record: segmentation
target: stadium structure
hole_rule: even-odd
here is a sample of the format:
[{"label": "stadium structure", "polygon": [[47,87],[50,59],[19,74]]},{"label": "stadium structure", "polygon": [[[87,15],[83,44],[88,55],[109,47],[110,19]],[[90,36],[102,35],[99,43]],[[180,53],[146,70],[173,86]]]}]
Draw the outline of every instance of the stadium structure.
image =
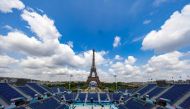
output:
[{"label": "stadium structure", "polygon": [[35,82],[30,82],[25,84],[21,86],[17,86],[13,84],[5,83],[0,83],[0,109],[190,109],[190,83],[169,83],[165,81],[160,81],[149,83],[144,83],[141,87],[134,89],[119,89],[114,92],[104,91],[100,90],[101,81],[100,81],[96,71],[95,60],[95,52],[93,49],[93,54],[92,65],[89,77],[87,79],[87,83],[89,87],[84,91],[73,92],[63,87],[52,87],[50,88],[39,83]]}]

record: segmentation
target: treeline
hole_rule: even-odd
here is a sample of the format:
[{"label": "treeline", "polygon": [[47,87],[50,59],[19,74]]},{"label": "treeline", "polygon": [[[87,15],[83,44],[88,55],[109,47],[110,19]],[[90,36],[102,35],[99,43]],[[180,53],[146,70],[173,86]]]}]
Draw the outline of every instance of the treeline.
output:
[{"label": "treeline", "polygon": [[[74,92],[77,92],[78,89],[84,90],[88,88],[88,86],[86,82],[71,82],[70,85],[70,90]],[[142,84],[132,83],[127,83],[121,82],[117,82],[117,87],[118,91],[120,89],[132,89],[137,88]],[[116,89],[116,83],[103,83],[103,81],[99,87],[101,90],[105,91],[114,92]],[[47,83],[43,85],[46,85],[48,87],[63,87],[67,89],[69,89],[69,82],[62,82],[60,83]]]}]

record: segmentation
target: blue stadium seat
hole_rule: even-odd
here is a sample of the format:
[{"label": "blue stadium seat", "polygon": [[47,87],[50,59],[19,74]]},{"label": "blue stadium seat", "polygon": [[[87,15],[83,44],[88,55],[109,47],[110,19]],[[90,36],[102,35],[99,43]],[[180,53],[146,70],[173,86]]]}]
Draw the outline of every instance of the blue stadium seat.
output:
[{"label": "blue stadium seat", "polygon": [[69,105],[68,107],[66,104],[62,104],[57,108],[55,109],[69,109]]},{"label": "blue stadium seat", "polygon": [[28,85],[37,91],[41,94],[43,94],[47,92],[46,90],[45,90],[37,84],[35,83],[27,83],[27,85]]},{"label": "blue stadium seat", "polygon": [[133,93],[139,89],[127,89],[127,93]]},{"label": "blue stadium seat", "polygon": [[68,90],[63,87],[59,87],[60,92],[67,92]]},{"label": "blue stadium seat", "polygon": [[100,96],[100,100],[103,101],[108,101],[108,98],[106,93],[101,93],[99,94]]},{"label": "blue stadium seat", "polygon": [[126,89],[119,89],[118,92],[125,93]]},{"label": "blue stadium seat", "polygon": [[190,107],[190,97],[188,98],[182,103],[179,105],[185,109],[189,109]]},{"label": "blue stadium seat", "polygon": [[127,95],[123,95],[123,100],[125,101],[129,99],[130,97]]},{"label": "blue stadium seat", "polygon": [[151,105],[147,104],[143,104],[136,101],[132,99],[128,100],[130,101],[126,101],[128,102],[124,105],[129,109],[150,109],[153,107]]},{"label": "blue stadium seat", "polygon": [[26,94],[32,97],[35,97],[35,93],[36,95],[37,93],[33,91],[33,90],[26,86],[19,86],[21,87],[16,87]]},{"label": "blue stadium seat", "polygon": [[29,105],[30,108],[35,109],[58,109],[56,108],[60,106],[60,105],[55,99],[51,98],[49,99],[47,99],[41,102],[37,102]]},{"label": "blue stadium seat", "polygon": [[122,104],[118,105],[118,109],[126,109],[128,108],[124,106],[126,105],[120,105]]},{"label": "blue stadium seat", "polygon": [[67,101],[71,100],[75,100],[76,94],[77,93],[64,93],[65,98]]},{"label": "blue stadium seat", "polygon": [[109,94],[111,101],[119,101],[122,95],[119,93],[111,93]]},{"label": "blue stadium seat", "polygon": [[60,101],[62,100],[62,95],[56,94],[58,95],[53,96]]},{"label": "blue stadium seat", "polygon": [[175,85],[170,89],[159,97],[162,98],[163,98],[171,100],[171,104],[175,103],[177,100],[178,100],[189,91],[190,91],[190,88],[188,84],[177,84]]},{"label": "blue stadium seat", "polygon": [[140,93],[142,95],[157,85],[155,84],[148,84],[148,85],[141,89],[142,90],[137,91],[137,93]]},{"label": "blue stadium seat", "polygon": [[53,93],[58,93],[58,88],[54,87],[53,87],[49,89],[51,90],[50,91]]},{"label": "blue stadium seat", "polygon": [[157,95],[162,92],[162,91],[166,89],[167,88],[157,87],[156,88],[151,91],[152,92],[147,93],[147,96],[148,94],[151,99],[152,97]]},{"label": "blue stadium seat", "polygon": [[86,94],[87,93],[79,93],[78,100],[78,101],[83,102],[85,102]]},{"label": "blue stadium seat", "polygon": [[87,100],[89,103],[92,98],[94,100],[92,101],[98,102],[98,94],[96,93],[88,93],[88,97]]},{"label": "blue stadium seat", "polygon": [[22,95],[12,88],[6,83],[0,83],[0,97],[4,100],[9,104],[11,103],[11,99],[15,98],[24,97],[23,95]]}]

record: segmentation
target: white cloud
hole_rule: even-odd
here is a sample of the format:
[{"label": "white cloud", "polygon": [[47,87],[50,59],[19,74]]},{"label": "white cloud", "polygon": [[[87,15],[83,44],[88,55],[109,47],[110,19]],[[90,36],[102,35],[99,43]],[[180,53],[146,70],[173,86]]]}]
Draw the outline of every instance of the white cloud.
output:
[{"label": "white cloud", "polygon": [[157,30],[153,30],[146,35],[142,43],[142,49],[145,50],[152,49],[159,52],[166,52],[176,50],[186,46],[189,46],[190,40],[190,21],[189,23],[190,15],[190,5],[186,5],[181,11],[182,12],[177,11],[172,14],[169,19],[165,21],[165,22],[161,27],[161,29]]},{"label": "white cloud", "polygon": [[0,64],[0,68],[6,68],[10,66],[12,64],[14,64],[18,62],[19,61],[6,55],[0,55],[0,61],[1,59]]},{"label": "white cloud", "polygon": [[[14,71],[9,71],[12,72],[16,72],[14,73],[10,73],[10,75],[14,76],[18,76],[22,75],[23,77],[27,75],[28,73],[34,80],[34,76],[36,78],[40,78],[40,75],[53,75],[55,76],[61,74],[59,71],[63,71],[68,72],[65,74],[71,73],[75,75],[76,72],[86,72],[87,68],[89,71],[90,67],[92,58],[92,51],[90,50],[82,52],[76,54],[71,47],[74,45],[71,41],[67,44],[61,44],[58,39],[59,38],[59,34],[52,20],[50,19],[45,15],[41,15],[35,12],[34,11],[35,10],[29,9],[33,11],[32,12],[25,10],[24,11],[21,16],[22,16],[24,20],[26,20],[30,27],[31,31],[35,32],[37,36],[28,36],[24,33],[18,30],[14,30],[10,32],[5,35],[0,35],[0,48],[1,54],[5,55],[10,54],[14,54],[13,57],[17,58],[20,63],[15,65],[15,67]],[[96,54],[96,62],[97,66],[104,64],[106,61],[103,56],[108,52],[102,51],[97,51]],[[40,32],[38,29],[35,29],[39,27],[42,28]],[[27,72],[27,74],[24,74],[23,72]],[[38,77],[34,75],[39,74]],[[50,77],[46,77],[46,79],[48,78]]]},{"label": "white cloud", "polygon": [[37,8],[37,9],[40,13],[44,13],[45,12],[41,9]]},{"label": "white cloud", "polygon": [[[43,53],[47,50],[49,44],[44,44],[47,42],[41,42],[34,37],[29,37],[20,32],[11,32],[6,36],[0,36],[1,39],[0,44],[3,44],[0,46],[0,50],[4,50],[4,55],[0,56],[0,61],[1,59],[0,66],[1,66],[0,71],[4,71],[3,76],[9,75],[15,77],[24,77],[36,79],[41,79],[43,76],[43,80],[51,80],[53,81],[57,80],[61,80],[71,74],[74,75],[73,79],[76,80],[80,77],[80,80],[85,80],[88,75],[92,60],[92,51],[90,50],[82,52],[76,54],[70,46],[66,44],[61,44],[56,41],[56,46],[51,49],[51,53],[48,55]],[[190,60],[185,57],[189,56],[189,53],[182,53],[177,51],[164,54],[156,56],[154,56],[149,60],[147,64],[138,66],[134,63],[138,60],[133,56],[128,56],[128,58],[124,60],[118,55],[115,56],[115,60],[103,57],[108,53],[104,51],[96,51],[96,58],[97,70],[102,80],[111,82],[113,79],[113,74],[118,74],[118,81],[145,81],[151,77],[155,79],[171,79],[171,77],[182,75],[184,80],[186,75],[189,75],[188,71],[190,70]],[[6,50],[14,51],[15,49],[14,55],[22,54],[25,56],[15,59],[6,55]],[[12,69],[7,69],[6,67],[14,66]]]},{"label": "white cloud", "polygon": [[[7,56],[0,56],[1,61],[3,59],[5,60],[0,62],[1,70],[8,73],[4,73],[1,75],[9,75],[15,77],[24,77],[36,79],[49,80],[55,81],[60,80],[68,80],[68,75],[73,74],[73,80],[81,80],[85,81],[89,73],[90,68],[92,60],[92,52],[91,50],[83,52],[76,54],[69,46],[64,44],[60,44],[56,51],[54,55],[48,56],[31,56],[25,55],[28,57],[24,58],[24,57],[15,61],[15,59]],[[102,81],[106,81],[113,82],[113,74],[118,74],[118,81],[145,81],[149,78],[158,79],[171,79],[172,76],[177,78],[180,75],[182,75],[184,80],[186,78],[185,76],[189,75],[188,71],[190,70],[190,60],[185,57],[190,53],[183,53],[176,51],[156,56],[154,56],[149,60],[147,64],[137,66],[135,63],[138,60],[132,56],[128,56],[128,58],[124,60],[122,58],[120,61],[120,56],[116,55],[115,60],[106,58],[103,57],[108,52],[102,51],[100,52],[96,52],[96,58],[97,70],[100,77]],[[3,68],[13,64],[16,69],[9,69]],[[18,53],[23,53],[19,51]],[[118,59],[119,56],[119,61]]]},{"label": "white cloud", "polygon": [[[76,53],[72,48],[73,43],[69,42],[66,44],[60,43],[58,39],[59,38],[58,31],[53,23],[48,23],[49,21],[54,22],[45,15],[41,15],[33,11],[31,12],[24,10],[28,13],[22,12],[22,17],[25,13],[26,19],[25,19],[30,27],[31,31],[35,32],[37,36],[30,36],[18,30],[13,30],[5,35],[0,35],[0,70],[1,76],[21,77],[26,78],[38,79],[42,80],[61,81],[67,81],[70,74],[74,75],[72,80],[81,80],[85,81],[89,73],[91,65],[92,59],[92,51],[90,50],[85,51]],[[190,61],[187,57],[190,53],[182,53],[177,51],[151,57],[146,64],[142,65],[136,65],[137,58],[133,56],[128,56],[127,59],[118,55],[116,55],[113,59],[109,58],[105,58],[108,52],[104,51],[96,51],[96,59],[97,71],[100,77],[101,81],[106,81],[113,82],[113,74],[117,74],[118,78],[118,81],[145,81],[150,76],[160,78],[169,78],[173,76],[183,75],[185,80],[185,76],[189,74],[188,72],[190,69]],[[44,27],[43,32],[34,29],[37,24],[38,21],[38,27]],[[116,46],[120,45],[120,37],[116,35]],[[39,19],[42,20],[47,23],[39,23]],[[47,32],[50,28],[54,28],[53,31]],[[47,33],[50,36],[46,36]]]},{"label": "white cloud", "polygon": [[115,55],[115,58],[113,59],[118,60],[124,60],[122,59],[124,58],[119,55]]},{"label": "white cloud", "polygon": [[128,56],[128,59],[125,60],[125,63],[128,64],[133,65],[136,61],[137,59],[133,56]]},{"label": "white cloud", "polygon": [[153,56],[150,58],[146,64],[139,65],[135,65],[136,60],[138,59],[134,58],[136,57],[130,56],[124,61],[117,61],[110,64],[111,66],[108,71],[111,73],[109,73],[110,75],[117,74],[118,76],[118,80],[123,81],[145,81],[150,80],[151,77],[154,80],[160,80],[165,79],[169,80],[173,79],[177,80],[181,78],[178,78],[181,76],[183,80],[188,79],[187,76],[190,75],[189,71],[190,69],[190,61],[188,57],[189,55],[189,53],[183,53],[178,51],[174,51],[172,52],[166,53],[161,55]]},{"label": "white cloud", "polygon": [[[89,71],[92,59],[92,52],[91,50],[83,52],[76,54],[69,45],[65,44],[61,44],[58,42],[52,42],[56,40],[50,40],[43,42],[40,41],[34,37],[30,37],[21,32],[17,31],[13,31],[15,32],[10,32],[5,36],[0,35],[0,52],[1,50],[4,55],[6,55],[10,53],[15,55],[13,56],[19,56],[18,61],[20,62],[16,64],[15,65],[15,69],[10,69],[7,71],[7,69],[1,69],[4,67],[8,67],[8,66],[7,62],[11,62],[10,59],[5,61],[2,60],[0,65],[2,68],[0,69],[4,72],[6,71],[4,75],[8,75],[16,77],[20,77],[22,74],[22,77],[28,77],[29,74],[29,78],[37,79],[41,79],[40,75],[44,75],[44,80],[58,80],[55,78],[62,74],[65,75],[71,74],[80,76],[84,75],[83,73]],[[102,51],[97,51],[96,54],[96,62],[97,66],[100,66],[106,62],[104,56],[108,52]],[[51,78],[51,79],[48,75],[55,76]],[[85,75],[87,75],[90,73],[86,73]],[[66,72],[61,72],[61,71],[65,71]],[[81,72],[81,75],[78,73]],[[10,73],[13,72],[15,73]]]},{"label": "white cloud", "polygon": [[[53,20],[52,20],[45,15],[41,15],[36,12],[32,9],[30,11],[24,10],[21,16],[28,24],[29,28],[32,32],[36,33],[36,36],[29,36],[21,31],[16,29],[12,30],[5,35],[0,35],[0,54],[2,54],[6,59],[1,62],[2,64],[0,69],[2,76],[21,77],[36,79],[51,80],[62,80],[69,74],[73,74],[76,80],[84,80],[89,75],[89,71],[92,61],[92,51],[90,50],[82,52],[77,53],[72,49],[73,43],[71,41],[67,44],[60,43],[58,39],[60,35],[54,24]],[[108,65],[109,60],[105,59],[106,51],[96,51],[96,65],[101,68],[98,68],[98,71],[101,71],[99,75],[108,75],[104,71],[104,66]],[[12,59],[16,58],[18,62],[17,64],[13,64],[15,66],[10,69],[4,68],[12,65]],[[10,58],[6,57],[8,54],[12,54]]]},{"label": "white cloud", "polygon": [[13,26],[12,28],[10,25],[6,25],[2,27],[8,30],[13,30]]},{"label": "white cloud", "polygon": [[[171,79],[173,76],[176,79],[180,79],[177,77],[181,76],[185,76],[190,75],[189,71],[190,69],[190,60],[188,59],[182,59],[186,57],[185,53],[182,53],[177,51],[173,51],[168,53],[156,56],[151,57],[147,64],[142,67],[142,71],[146,72],[149,76],[150,74],[152,78],[157,79]],[[186,77],[183,77],[183,79],[186,79]]]},{"label": "white cloud", "polygon": [[[6,71],[8,73],[4,73],[5,77],[7,75],[15,77],[24,77],[36,79],[41,79],[41,77],[44,77],[43,80],[58,80],[58,79],[55,78],[59,78],[59,80],[63,80],[59,77],[59,75],[63,75],[61,77],[68,76],[66,75],[72,74],[76,76],[76,77],[85,78],[90,73],[85,73],[89,71],[92,59],[92,52],[91,50],[83,52],[76,54],[69,45],[57,43],[54,43],[57,45],[52,48],[52,49],[48,47],[52,45],[51,43],[47,44],[45,43],[47,42],[41,42],[34,37],[29,37],[24,34],[20,32],[11,32],[6,36],[0,36],[0,50],[5,56],[1,58],[0,66],[2,67],[0,70],[4,72]],[[106,62],[104,55],[106,55],[106,51],[97,51],[96,54],[96,62],[97,66],[100,66]],[[5,57],[10,52],[15,56],[19,56],[18,61],[20,62],[16,64],[15,65],[14,69],[10,69],[8,70],[3,67],[8,67],[12,62],[9,58]]]},{"label": "white cloud", "polygon": [[118,62],[119,61],[117,61],[111,65],[111,70],[117,74],[122,75],[131,75],[139,73],[140,71],[139,67],[138,67],[134,65],[132,65],[136,62],[136,58],[132,56],[128,56],[128,58],[126,60]]},{"label": "white cloud", "polygon": [[136,42],[143,40],[143,38],[146,36],[142,36],[138,37],[135,37],[132,41],[133,43]]},{"label": "white cloud", "polygon": [[[154,6],[159,6],[161,4],[165,3],[165,2],[168,2],[169,0],[154,0],[153,4]],[[170,1],[171,1],[171,0]]]},{"label": "white cloud", "polygon": [[151,22],[151,20],[144,20],[143,23],[145,25],[152,23]]},{"label": "white cloud", "polygon": [[13,11],[11,10],[14,9],[14,8],[20,10],[24,8],[26,6],[19,0],[1,0],[0,3],[0,11],[4,13],[8,13]]},{"label": "white cloud", "polygon": [[25,59],[26,58],[22,59],[21,58],[21,62],[20,65],[25,68],[36,69],[38,69],[48,67],[52,67],[54,66],[50,65],[51,63],[50,62],[50,58],[46,57],[40,57],[42,58],[34,57],[28,57]]},{"label": "white cloud", "polygon": [[119,36],[115,36],[113,44],[113,47],[118,47],[121,43],[120,42],[121,38]]},{"label": "white cloud", "polygon": [[35,34],[43,40],[54,39],[55,39],[59,38],[61,35],[56,28],[54,24],[54,21],[51,19],[46,16],[48,15],[43,14],[45,15],[41,15],[38,13],[33,11],[25,10],[24,10],[21,16],[24,20],[28,22],[29,25],[31,30],[35,33],[37,33]]},{"label": "white cloud", "polygon": [[42,42],[38,40],[34,37],[29,37],[23,33],[19,31],[12,31],[14,32],[10,32],[5,36],[0,35],[0,50],[4,51],[5,52],[18,52],[18,51],[22,54],[32,55],[39,56],[44,56],[53,55],[51,54],[55,53],[55,48],[58,46],[56,41],[50,41]]},{"label": "white cloud", "polygon": [[68,45],[72,48],[74,47],[73,42],[72,41],[68,41],[67,44]]}]

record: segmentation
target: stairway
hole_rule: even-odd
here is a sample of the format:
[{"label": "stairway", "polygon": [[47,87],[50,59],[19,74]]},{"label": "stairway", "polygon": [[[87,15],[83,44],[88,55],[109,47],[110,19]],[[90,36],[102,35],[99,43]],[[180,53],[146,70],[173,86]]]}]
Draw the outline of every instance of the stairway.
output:
[{"label": "stairway", "polygon": [[111,99],[108,93],[106,94],[109,102],[110,100],[111,102]]},{"label": "stairway", "polygon": [[98,102],[100,103],[101,102],[100,98],[100,94],[98,93],[97,92],[98,98]]},{"label": "stairway", "polygon": [[2,106],[3,105],[5,107],[9,106],[4,100],[0,98],[0,102]]},{"label": "stairway", "polygon": [[156,86],[150,89],[150,90],[143,94],[143,96],[146,95],[158,87]]},{"label": "stairway", "polygon": [[57,88],[59,94],[61,92],[59,88]]},{"label": "stairway", "polygon": [[38,84],[37,85],[48,92],[52,94],[50,91]]},{"label": "stairway", "polygon": [[184,102],[186,99],[190,97],[190,92],[189,92],[186,94],[180,99],[175,103],[173,104],[177,106]]},{"label": "stairway", "polygon": [[146,87],[148,84],[139,89],[132,93],[136,93]]},{"label": "stairway", "polygon": [[79,93],[77,93],[75,99],[75,101],[78,99]]},{"label": "stairway", "polygon": [[40,95],[42,95],[40,93],[33,88],[27,84],[25,85],[35,92]]},{"label": "stairway", "polygon": [[15,90],[26,98],[29,99],[31,99],[31,97],[27,95],[18,89],[14,86],[8,84],[9,86]]},{"label": "stairway", "polygon": [[160,96],[172,88],[174,86],[169,86],[171,87],[167,88],[160,93],[156,96],[154,97],[156,98],[160,97]]},{"label": "stairway", "polygon": [[86,93],[85,102],[86,104],[88,97],[88,93]]}]

